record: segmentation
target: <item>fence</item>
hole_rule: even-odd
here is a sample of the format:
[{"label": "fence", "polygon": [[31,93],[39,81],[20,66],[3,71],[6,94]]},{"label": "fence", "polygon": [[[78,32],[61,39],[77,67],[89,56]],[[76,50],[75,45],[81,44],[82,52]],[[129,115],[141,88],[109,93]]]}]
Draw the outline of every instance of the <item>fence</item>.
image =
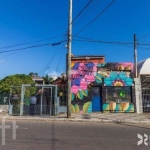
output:
[{"label": "fence", "polygon": [[0,93],[0,105],[9,105],[9,101],[10,93]]},{"label": "fence", "polygon": [[150,113],[150,88],[143,88],[141,89],[142,91],[142,101],[143,109],[143,113]]},{"label": "fence", "polygon": [[26,115],[54,115],[55,110],[54,105],[43,105],[42,108],[42,112],[41,109],[41,105],[24,105],[23,114]]}]

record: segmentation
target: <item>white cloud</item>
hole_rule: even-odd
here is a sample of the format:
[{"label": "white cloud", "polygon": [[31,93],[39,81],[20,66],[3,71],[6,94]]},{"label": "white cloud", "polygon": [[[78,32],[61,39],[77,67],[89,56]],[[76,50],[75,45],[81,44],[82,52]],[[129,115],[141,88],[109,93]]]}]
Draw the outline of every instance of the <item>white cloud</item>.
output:
[{"label": "white cloud", "polygon": [[51,78],[56,79],[61,76],[61,73],[54,71],[46,71],[46,75],[47,73],[48,77],[53,77]]}]

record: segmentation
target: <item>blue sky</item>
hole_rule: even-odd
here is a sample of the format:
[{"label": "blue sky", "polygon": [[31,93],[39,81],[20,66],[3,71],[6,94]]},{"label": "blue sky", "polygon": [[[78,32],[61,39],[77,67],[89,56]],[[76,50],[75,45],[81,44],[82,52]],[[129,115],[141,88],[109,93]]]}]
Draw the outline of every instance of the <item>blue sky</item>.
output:
[{"label": "blue sky", "polygon": [[[0,51],[24,48],[36,45],[48,44],[56,43],[67,39],[66,35],[68,23],[68,6],[69,0],[4,0],[0,0]],[[149,17],[150,13],[150,1],[148,0],[140,1],[142,0],[116,0],[110,7],[84,30],[77,35],[78,36],[96,40],[107,41],[126,42],[133,43],[133,34],[135,33],[139,43],[150,43],[150,36],[142,37],[150,33],[150,21]],[[54,73],[56,72],[60,73],[65,71],[65,58],[67,51],[65,47],[66,42],[55,46],[44,46],[6,53],[0,53],[0,78],[17,73],[22,73],[29,74],[29,72],[37,72],[39,75],[44,76],[48,73],[56,74]],[[119,45],[90,42],[76,41],[80,39],[74,36],[82,29],[108,5],[113,0],[93,0],[89,6],[73,23],[73,30],[72,53],[75,55],[106,55],[106,62],[133,62],[133,45]],[[145,59],[150,57],[150,47],[139,44],[137,48],[138,50],[138,61]],[[73,0],[73,19],[77,15],[88,2],[90,0]],[[8,48],[8,46],[16,45],[19,44],[23,44],[25,45],[16,46]],[[96,4],[94,8],[89,12],[88,12],[94,5]]]}]

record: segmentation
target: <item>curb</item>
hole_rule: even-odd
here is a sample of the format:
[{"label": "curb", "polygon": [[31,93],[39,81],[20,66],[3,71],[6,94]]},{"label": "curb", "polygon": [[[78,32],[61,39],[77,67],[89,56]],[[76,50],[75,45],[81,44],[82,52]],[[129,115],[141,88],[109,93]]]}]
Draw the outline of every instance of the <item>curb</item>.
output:
[{"label": "curb", "polygon": [[88,119],[74,119],[58,118],[21,118],[15,117],[17,118],[11,117],[7,117],[6,120],[13,120],[22,121],[20,120],[27,121],[45,121],[49,122],[54,121],[60,121],[69,122],[67,121],[74,122],[87,122],[102,123],[111,123],[122,124],[126,123],[137,124],[150,124],[150,121],[137,121],[133,120],[133,121],[113,120],[104,120],[98,119],[100,120],[96,119],[98,120]]}]

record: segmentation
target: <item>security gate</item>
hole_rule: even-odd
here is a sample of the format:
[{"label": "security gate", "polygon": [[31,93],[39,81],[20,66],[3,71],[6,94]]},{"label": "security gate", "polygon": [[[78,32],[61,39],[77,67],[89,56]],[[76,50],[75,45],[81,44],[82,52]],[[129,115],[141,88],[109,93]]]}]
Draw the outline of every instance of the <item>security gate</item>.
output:
[{"label": "security gate", "polygon": [[143,88],[141,89],[142,97],[142,101],[143,109],[143,113],[150,113],[150,88]]},{"label": "security gate", "polygon": [[[57,85],[50,85],[37,84],[33,85],[29,84],[24,84],[22,85],[21,94],[20,112],[20,115],[56,115],[57,113],[56,102],[57,104]],[[36,94],[30,96],[26,96],[26,90],[30,88],[33,88],[30,90],[36,90]],[[31,104],[31,97],[36,97],[36,102],[32,102]]]},{"label": "security gate", "polygon": [[[56,115],[57,113],[57,85],[45,84],[47,85],[41,84],[33,84],[35,85],[27,84],[22,84],[22,85],[20,88],[18,85],[19,90],[16,91],[19,93],[15,94],[12,94],[12,95],[9,101],[9,108],[11,108],[13,109],[9,112],[12,112],[11,115],[21,115],[19,116],[26,115]],[[13,87],[11,88],[15,88],[17,87]]]}]

